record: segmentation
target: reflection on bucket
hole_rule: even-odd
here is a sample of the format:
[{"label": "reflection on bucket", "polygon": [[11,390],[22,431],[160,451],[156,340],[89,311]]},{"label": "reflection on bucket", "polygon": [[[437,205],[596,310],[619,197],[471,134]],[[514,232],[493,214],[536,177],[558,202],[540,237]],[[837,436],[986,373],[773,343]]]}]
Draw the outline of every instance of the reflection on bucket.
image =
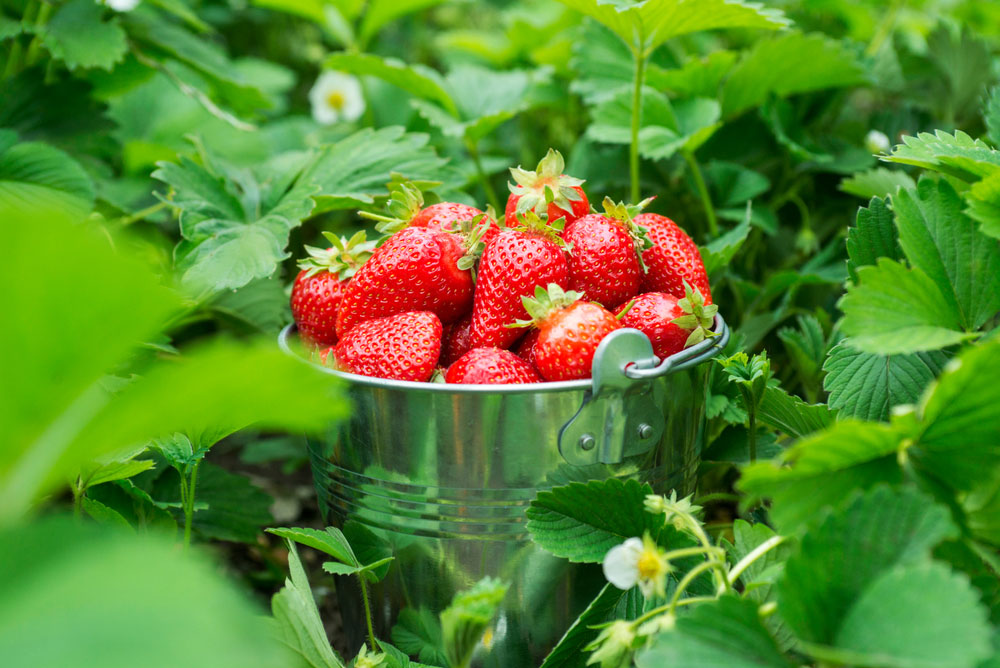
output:
[{"label": "reflection on bucket", "polygon": [[[327,371],[348,379],[353,418],[308,445],[320,504],[327,523],[343,528],[364,562],[390,554],[395,557],[384,580],[370,590],[378,634],[413,652],[436,630],[437,618],[455,593],[490,575],[511,584],[486,641],[477,651],[475,666],[505,667],[537,665],[604,584],[598,565],[571,564],[534,546],[526,531],[526,509],[539,490],[566,483],[614,477],[648,482],[658,491],[692,492],[702,444],[708,361],[728,340],[729,329],[717,315],[715,337],[662,361],[656,359],[647,338],[636,330],[620,329],[603,340],[594,359],[592,380],[509,386],[465,386],[389,381]],[[354,647],[363,643],[365,626],[359,590],[351,578],[339,577],[336,583],[345,626]],[[287,351],[294,337],[289,327],[279,341]]]}]

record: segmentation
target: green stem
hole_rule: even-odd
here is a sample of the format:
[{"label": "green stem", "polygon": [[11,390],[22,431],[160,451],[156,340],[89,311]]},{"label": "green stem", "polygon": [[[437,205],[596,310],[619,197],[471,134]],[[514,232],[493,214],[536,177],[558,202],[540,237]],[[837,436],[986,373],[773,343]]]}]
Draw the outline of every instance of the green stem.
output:
[{"label": "green stem", "polygon": [[[30,67],[37,62],[41,50],[42,42],[40,37],[37,34],[30,43],[25,58],[26,66]],[[47,3],[42,3],[39,8],[38,14],[34,22],[36,26],[40,27],[46,24],[52,12],[53,6]]]},{"label": "green stem", "polygon": [[715,568],[718,562],[712,561],[706,561],[688,571],[678,584],[669,605],[669,612],[673,613],[675,611],[681,596],[689,585],[700,575],[707,570]]},{"label": "green stem", "polygon": [[635,62],[631,116],[631,136],[629,158],[631,191],[630,196],[632,202],[638,202],[640,198],[640,171],[639,148],[639,134],[641,119],[642,90],[646,60],[645,54],[640,50],[633,51]]},{"label": "green stem", "polygon": [[893,31],[898,13],[903,3],[902,0],[894,0],[894,1],[878,26],[872,39],[865,51],[865,56],[872,56],[878,52],[882,44]]},{"label": "green stem", "polygon": [[378,647],[374,635],[371,611],[367,587],[363,574],[358,574],[363,600],[368,637],[370,647],[373,652],[378,652]]},{"label": "green stem", "polygon": [[[746,555],[731,569],[727,575],[727,581],[730,586],[741,576],[743,572],[753,564],[758,559],[785,541],[787,537],[776,535],[762,543]],[[721,596],[724,590],[718,592]]]},{"label": "green stem", "polygon": [[675,559],[706,554],[718,556],[725,553],[721,549],[713,546],[709,547],[701,546],[695,547],[683,548],[667,552],[662,556],[669,561]]},{"label": "green stem", "polygon": [[719,232],[715,211],[701,170],[696,158],[692,152],[682,151],[683,155],[688,165],[694,179],[705,214],[708,226],[710,236],[713,238],[717,237]]},{"label": "green stem", "polygon": [[749,457],[751,464],[755,463],[757,458],[757,445],[756,416],[757,406],[751,391],[741,385],[740,389],[746,405],[748,416],[748,435]]},{"label": "green stem", "polygon": [[113,221],[120,225],[126,226],[143,219],[147,218],[152,215],[169,206],[168,202],[160,201],[160,202],[127,216],[121,217]]},{"label": "green stem", "polygon": [[489,204],[497,211],[502,211],[495,191],[486,174],[481,162],[478,147],[475,142],[470,140],[466,142],[466,147],[471,157],[476,168],[479,180],[484,190]]},{"label": "green stem", "polygon": [[[652,618],[669,610],[672,604],[668,603],[647,612],[632,622],[633,626],[638,626]],[[678,600],[675,607],[680,607],[692,604],[715,601],[717,597],[705,596],[697,596]]]},{"label": "green stem", "polygon": [[19,39],[15,37],[9,50],[6,64],[3,75],[3,79],[11,78],[20,70],[21,64],[21,57],[23,48]]},{"label": "green stem", "polygon": [[73,513],[75,518],[78,519],[82,516],[82,502],[84,494],[83,484],[81,478],[78,476],[75,482],[71,487],[73,498]]},{"label": "green stem", "polygon": [[[706,552],[714,551],[719,548],[713,546],[708,536],[698,521],[692,516],[681,515],[684,517],[689,528],[706,550]],[[705,563],[714,568],[713,573],[713,577],[717,585],[724,590],[729,588],[727,580],[727,571],[724,563],[716,560],[708,560]]]},{"label": "green stem", "polygon": [[198,469],[201,462],[196,462],[192,467],[189,481],[185,485],[182,481],[182,496],[185,495],[185,487],[186,489],[186,497],[183,501],[185,519],[183,544],[185,549],[190,546],[194,508],[194,503]]}]

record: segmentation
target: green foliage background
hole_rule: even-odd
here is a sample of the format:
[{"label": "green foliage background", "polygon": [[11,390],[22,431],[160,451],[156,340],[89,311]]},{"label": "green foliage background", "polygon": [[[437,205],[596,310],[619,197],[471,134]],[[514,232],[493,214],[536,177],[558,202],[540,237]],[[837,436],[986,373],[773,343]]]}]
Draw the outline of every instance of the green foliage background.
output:
[{"label": "green foliage background", "polygon": [[[786,664],[788,657],[827,664],[996,666],[1000,528],[1000,415],[996,388],[1000,261],[1000,5],[972,0],[775,0],[762,4],[717,0],[253,0],[145,0],[125,12],[90,0],[0,0],[0,312],[6,314],[0,336],[0,534],[0,591],[0,655],[19,665],[209,665],[290,665],[281,645],[313,666],[342,664],[330,649],[302,566],[293,547],[288,581],[274,600],[272,626],[282,643],[268,642],[241,587],[270,593],[283,583],[285,546],[261,533],[273,520],[269,495],[211,448],[291,471],[302,465],[301,447],[276,433],[315,430],[347,414],[336,384],[276,351],[273,335],[291,319],[286,294],[304,245],[365,227],[356,210],[380,210],[390,182],[405,176],[437,199],[503,207],[508,166],[534,165],[551,145],[566,156],[568,173],[585,179],[592,199],[657,197],[650,208],[679,222],[700,244],[719,308],[736,333],[726,354],[768,352],[712,368],[700,490],[709,514],[744,517],[716,532],[739,547],[766,526],[802,538],[758,602],[776,602],[788,628],[761,625],[745,599],[698,607],[671,636],[636,656],[636,665]],[[881,503],[927,519],[927,540],[900,557],[858,565],[851,591],[817,591],[815,581],[831,577],[827,556],[881,539],[852,534]],[[309,90],[324,69],[358,75],[366,108],[358,120],[321,125],[311,117]],[[203,555],[233,542],[265,545],[263,575],[230,562],[228,578],[216,574]],[[559,556],[594,559],[614,541],[616,527],[604,527],[590,545],[560,543]],[[547,497],[546,512],[586,513],[587,494]],[[349,551],[330,571],[368,574],[382,562],[363,564]],[[735,623],[731,653],[704,629]],[[588,610],[595,624],[619,602],[606,592]],[[927,607],[891,608],[914,591],[926,592]],[[584,640],[557,655],[574,665]],[[467,643],[436,655],[467,658]],[[871,620],[907,619],[886,630]],[[179,555],[166,534],[191,547]]]}]

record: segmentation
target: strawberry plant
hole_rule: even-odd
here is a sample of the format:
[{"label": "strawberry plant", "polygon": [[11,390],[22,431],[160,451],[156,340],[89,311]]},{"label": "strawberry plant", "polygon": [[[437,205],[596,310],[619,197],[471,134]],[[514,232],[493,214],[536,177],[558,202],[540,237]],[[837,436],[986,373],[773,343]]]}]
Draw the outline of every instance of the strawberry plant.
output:
[{"label": "strawberry plant", "polygon": [[[978,0],[763,0],[329,0],[0,0],[0,379],[0,664],[16,666],[309,666],[325,668],[523,666],[856,666],[868,668],[996,668],[1000,663],[1000,340],[1000,11]],[[587,401],[608,400],[610,380],[591,363],[607,336],[653,350],[630,374],[639,378],[660,363],[681,368],[692,345],[716,354],[668,393],[640,384],[597,418],[573,403],[579,432],[539,442],[546,423],[518,414],[559,394],[558,380],[589,386]],[[328,527],[328,508],[349,491],[310,476],[310,463],[353,466],[365,458],[335,439],[339,424],[356,437],[430,443],[399,471],[371,465],[348,470],[371,495],[350,521]],[[670,437],[699,456],[652,481],[606,479],[609,437],[626,429]],[[437,530],[463,539],[486,524],[498,533],[465,552],[514,539],[497,573],[482,556],[472,578],[455,559],[401,582],[405,560],[447,553],[420,541]],[[461,496],[424,513],[417,489],[448,499],[441,470],[480,461],[484,477],[461,480]],[[514,531],[498,520],[510,482],[540,470],[546,483],[519,500]],[[422,402],[367,405],[355,390],[366,387],[416,387]],[[463,420],[429,429],[423,419],[444,407],[474,407],[475,438],[462,439]],[[527,462],[491,443],[505,432],[532,452]],[[419,524],[419,539],[392,534],[393,522]],[[660,420],[639,420],[652,400],[669,407]],[[367,431],[348,421],[376,414],[383,420]],[[484,489],[493,495],[480,506],[462,504]],[[415,592],[434,584],[433,610]],[[508,654],[511,640],[524,637],[532,648]],[[388,508],[383,527],[363,523]],[[573,567],[574,589],[558,589]]]}]

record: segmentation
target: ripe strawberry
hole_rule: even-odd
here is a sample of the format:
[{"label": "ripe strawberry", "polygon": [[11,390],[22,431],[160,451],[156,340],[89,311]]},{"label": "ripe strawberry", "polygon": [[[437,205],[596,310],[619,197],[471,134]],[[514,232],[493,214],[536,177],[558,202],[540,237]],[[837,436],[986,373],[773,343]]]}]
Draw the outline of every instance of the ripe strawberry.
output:
[{"label": "ripe strawberry", "polygon": [[518,331],[509,327],[528,315],[520,298],[532,295],[536,287],[553,283],[565,287],[569,281],[567,261],[556,229],[542,222],[534,213],[529,211],[523,218],[520,227],[503,229],[486,247],[480,261],[478,282],[475,293],[472,321],[471,348],[486,347],[509,348],[522,334]]},{"label": "ripe strawberry", "polygon": [[645,201],[636,206],[627,206],[622,203],[617,204],[605,197],[603,204],[606,214],[590,214],[577,219],[564,231],[563,238],[571,247],[569,254],[570,288],[609,308],[621,304],[638,293],[643,270],[640,252],[652,245],[643,228],[636,226],[631,217],[651,200]]},{"label": "ripe strawberry", "polygon": [[505,222],[508,227],[516,227],[519,223],[518,216],[532,210],[539,216],[545,214],[550,222],[564,216],[566,225],[589,211],[589,203],[581,185],[584,181],[563,174],[564,161],[560,153],[550,148],[546,155],[539,163],[535,171],[527,171],[519,167],[509,169],[516,183],[509,185],[510,193],[505,210]]},{"label": "ripe strawberry", "polygon": [[424,382],[431,378],[440,355],[442,324],[434,313],[424,311],[401,313],[360,323],[344,335],[334,350],[336,366],[341,370],[367,376],[397,380]]},{"label": "ripe strawberry", "polygon": [[444,366],[449,366],[470,350],[470,343],[472,319],[471,313],[451,325],[443,338],[441,358],[441,364]]},{"label": "ripe strawberry", "polygon": [[712,304],[712,299],[708,280],[700,253],[696,244],[679,226],[667,217],[658,214],[646,213],[635,217],[633,222],[646,228],[648,236],[652,242],[652,247],[644,251],[642,257],[647,267],[640,289],[644,292],[665,292],[679,298],[684,295],[684,281],[687,281],[701,292],[707,304]]},{"label": "ripe strawberry", "polygon": [[572,380],[590,377],[593,357],[600,342],[606,335],[621,327],[616,317],[598,304],[581,301],[579,293],[563,291],[558,285],[550,284],[547,290],[540,287],[536,289],[535,298],[524,298],[524,306],[532,317],[531,321],[520,321],[519,325],[533,324],[539,329],[539,336],[534,346],[535,364],[542,377],[548,381]]},{"label": "ripe strawberry", "polygon": [[518,341],[512,349],[516,354],[530,364],[537,371],[535,351],[535,347],[540,333],[538,329],[532,328]]},{"label": "ripe strawberry", "polygon": [[471,272],[458,266],[464,255],[464,249],[454,235],[417,227],[408,227],[389,238],[358,271],[345,289],[336,325],[337,335],[342,337],[360,322],[408,311],[432,311],[444,322],[454,321],[469,310],[474,295]]},{"label": "ripe strawberry", "polygon": [[416,185],[408,181],[402,181],[391,185],[390,197],[386,204],[386,215],[362,211],[362,217],[377,221],[376,229],[382,233],[393,234],[407,227],[421,227],[444,232],[459,232],[467,235],[475,225],[467,225],[463,231],[460,224],[464,221],[479,221],[485,218],[489,223],[488,233],[494,234],[499,231],[493,211],[484,212],[472,206],[454,202],[442,202],[425,207],[423,194]]},{"label": "ripe strawberry", "polygon": [[474,348],[466,353],[450,366],[446,374],[446,382],[451,383],[476,384],[501,384],[541,382],[541,378],[529,364],[510,351],[493,348]]},{"label": "ripe strawberry", "polygon": [[718,307],[714,305],[706,306],[700,292],[696,289],[692,290],[689,284],[684,284],[688,291],[685,298],[679,299],[667,293],[655,292],[642,294],[625,306],[618,316],[622,326],[638,329],[650,339],[655,354],[662,359],[676,353],[708,336],[716,336],[711,330]]},{"label": "ripe strawberry", "polygon": [[365,232],[361,231],[352,236],[350,240],[325,232],[324,236],[333,244],[327,249],[305,246],[309,257],[299,262],[300,271],[293,285],[290,302],[293,317],[303,340],[316,345],[331,346],[337,342],[336,321],[345,286],[360,266],[371,256],[376,243],[366,241]]}]

